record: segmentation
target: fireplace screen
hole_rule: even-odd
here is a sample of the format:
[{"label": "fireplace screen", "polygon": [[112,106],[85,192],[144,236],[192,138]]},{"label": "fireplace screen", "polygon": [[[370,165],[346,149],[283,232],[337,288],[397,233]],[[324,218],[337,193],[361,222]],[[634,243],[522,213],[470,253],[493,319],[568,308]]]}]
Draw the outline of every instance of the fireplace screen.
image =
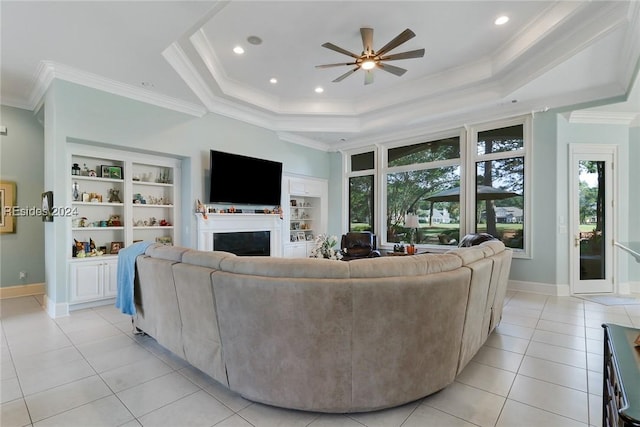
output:
[{"label": "fireplace screen", "polygon": [[213,234],[213,250],[218,251],[224,251],[233,253],[237,255],[248,256],[270,256],[270,231],[250,231],[248,232],[218,232]]}]

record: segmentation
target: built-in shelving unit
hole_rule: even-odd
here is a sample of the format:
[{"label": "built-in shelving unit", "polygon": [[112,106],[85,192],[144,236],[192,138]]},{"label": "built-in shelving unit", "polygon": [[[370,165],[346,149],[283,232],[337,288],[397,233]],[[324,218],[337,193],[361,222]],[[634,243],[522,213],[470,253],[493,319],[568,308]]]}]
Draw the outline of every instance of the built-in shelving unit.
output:
[{"label": "built-in shelving unit", "polygon": [[177,182],[180,176],[180,162],[176,159],[71,143],[68,145],[69,173],[69,192],[66,199],[73,215],[63,219],[69,223],[68,255],[70,280],[69,287],[69,304],[94,302],[115,297],[116,293],[117,251],[137,241],[151,241],[171,244],[178,240],[179,220]]},{"label": "built-in shelving unit", "polygon": [[285,233],[284,252],[284,257],[310,257],[315,238],[320,234],[326,233],[327,225],[327,211],[328,184],[326,180],[288,176],[284,176],[283,181],[283,208],[289,233]]}]

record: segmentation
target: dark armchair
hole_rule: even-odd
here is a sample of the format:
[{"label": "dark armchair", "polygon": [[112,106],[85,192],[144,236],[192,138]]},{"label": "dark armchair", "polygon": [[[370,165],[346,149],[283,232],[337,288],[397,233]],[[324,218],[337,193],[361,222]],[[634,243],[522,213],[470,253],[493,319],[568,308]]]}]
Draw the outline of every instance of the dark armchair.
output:
[{"label": "dark armchair", "polygon": [[348,260],[364,258],[378,257],[382,256],[377,249],[377,242],[376,235],[367,231],[365,232],[349,232],[343,235],[341,241],[341,252],[343,256],[343,260]]}]

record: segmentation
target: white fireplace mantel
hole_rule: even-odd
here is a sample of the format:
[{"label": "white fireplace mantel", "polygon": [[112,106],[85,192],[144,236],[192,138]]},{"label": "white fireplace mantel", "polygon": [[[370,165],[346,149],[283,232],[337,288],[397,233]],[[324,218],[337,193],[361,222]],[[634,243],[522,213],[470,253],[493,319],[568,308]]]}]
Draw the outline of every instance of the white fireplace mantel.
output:
[{"label": "white fireplace mantel", "polygon": [[278,257],[282,257],[282,220],[278,214],[240,213],[213,213],[207,214],[206,220],[201,213],[196,213],[197,248],[200,250],[213,251],[213,233],[232,232],[259,231],[270,231],[270,252],[271,256]]}]

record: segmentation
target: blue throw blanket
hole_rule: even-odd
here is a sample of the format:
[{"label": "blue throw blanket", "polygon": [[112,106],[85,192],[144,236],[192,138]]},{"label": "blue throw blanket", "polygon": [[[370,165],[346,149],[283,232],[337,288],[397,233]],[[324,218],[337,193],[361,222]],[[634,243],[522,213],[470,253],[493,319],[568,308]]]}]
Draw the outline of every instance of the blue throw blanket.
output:
[{"label": "blue throw blanket", "polygon": [[146,242],[144,241],[135,243],[125,248],[121,249],[118,253],[117,276],[117,293],[115,307],[120,309],[122,313],[130,315],[136,315],[134,300],[134,291],[135,263],[137,256],[143,254],[145,251],[153,242]]}]

